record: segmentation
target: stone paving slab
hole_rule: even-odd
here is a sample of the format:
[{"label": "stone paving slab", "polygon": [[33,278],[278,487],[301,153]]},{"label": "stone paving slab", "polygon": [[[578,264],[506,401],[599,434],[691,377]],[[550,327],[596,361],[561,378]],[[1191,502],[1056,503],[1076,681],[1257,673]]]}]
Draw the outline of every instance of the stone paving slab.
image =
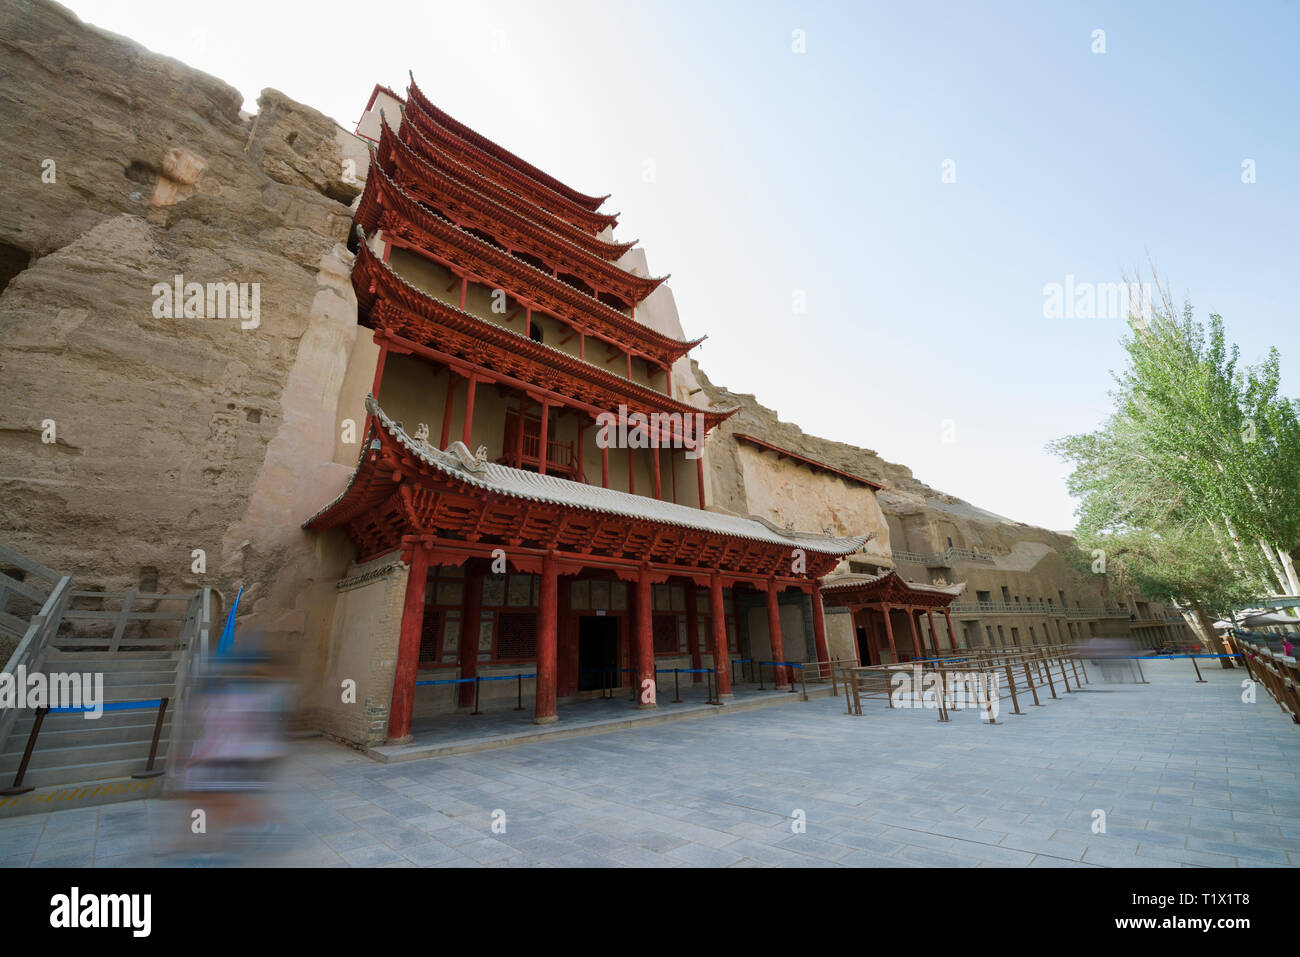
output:
[{"label": "stone paving slab", "polygon": [[187,805],[154,799],[0,820],[0,866],[65,867],[262,865],[320,867],[699,867],[968,867],[1268,867],[1300,865],[1300,732],[1261,689],[1253,705],[1241,701],[1243,670],[1205,669],[1206,684],[1197,684],[1185,659],[1146,663],[1149,686],[1095,684],[1017,716],[1004,709],[993,727],[968,710],[941,724],[933,711],[888,709],[881,700],[867,700],[862,717],[845,716],[842,699],[820,698],[783,707],[725,711],[712,720],[646,724],[593,736],[556,738],[509,748],[382,764],[324,739],[300,741],[271,802],[277,829],[225,844],[191,838]]},{"label": "stone paving slab", "polygon": [[645,725],[718,716],[751,709],[795,704],[806,693],[809,699],[832,696],[831,686],[815,686],[803,692],[760,690],[756,687],[737,686],[734,696],[722,705],[708,703],[705,689],[689,686],[681,689],[682,699],[675,703],[663,691],[655,708],[642,708],[620,689],[612,698],[589,698],[559,705],[563,720],[551,725],[533,725],[531,703],[520,711],[500,711],[475,715],[462,713],[414,720],[411,741],[404,744],[386,744],[364,748],[362,752],[380,762],[394,762],[470,753],[543,741],[622,730]]}]

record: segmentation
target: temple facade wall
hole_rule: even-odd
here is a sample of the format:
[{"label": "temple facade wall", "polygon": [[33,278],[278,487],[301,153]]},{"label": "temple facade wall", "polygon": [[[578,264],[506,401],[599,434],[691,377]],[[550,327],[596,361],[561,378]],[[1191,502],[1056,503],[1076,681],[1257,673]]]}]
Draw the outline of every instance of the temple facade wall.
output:
[{"label": "temple facade wall", "polygon": [[379,744],[386,736],[409,567],[401,562],[399,553],[394,552],[362,564],[350,564],[344,577],[334,587],[337,592],[326,643],[322,649],[319,689],[312,715],[316,727],[343,740],[358,744]]}]

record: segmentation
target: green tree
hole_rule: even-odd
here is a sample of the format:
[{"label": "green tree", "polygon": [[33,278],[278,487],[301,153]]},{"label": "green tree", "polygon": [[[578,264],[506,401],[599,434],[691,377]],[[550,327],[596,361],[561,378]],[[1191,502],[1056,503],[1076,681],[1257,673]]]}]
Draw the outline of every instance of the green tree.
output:
[{"label": "green tree", "polygon": [[1223,610],[1268,593],[1300,593],[1291,551],[1300,535],[1300,404],[1279,392],[1280,358],[1275,348],[1258,366],[1242,367],[1237,348],[1228,344],[1221,316],[1211,315],[1206,327],[1197,322],[1189,305],[1176,315],[1163,291],[1151,315],[1130,319],[1132,334],[1123,340],[1129,364],[1116,378],[1113,413],[1097,432],[1065,437],[1048,447],[1075,466],[1067,483],[1080,502],[1076,535],[1080,548],[1105,550],[1109,574],[1124,575],[1143,593],[1193,610],[1203,626],[1209,609]]}]

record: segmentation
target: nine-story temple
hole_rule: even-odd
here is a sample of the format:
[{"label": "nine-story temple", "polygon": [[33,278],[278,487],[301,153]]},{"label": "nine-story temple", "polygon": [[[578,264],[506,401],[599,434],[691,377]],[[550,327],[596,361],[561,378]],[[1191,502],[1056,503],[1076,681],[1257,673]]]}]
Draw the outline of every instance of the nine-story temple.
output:
[{"label": "nine-story temple", "polygon": [[[360,459],[344,491],[304,524],[314,532],[342,529],[355,552],[352,572],[339,588],[360,590],[394,568],[409,568],[399,601],[340,601],[334,621],[361,661],[380,662],[391,650],[391,691],[367,696],[368,709],[391,742],[409,738],[413,715],[448,712],[473,703],[473,679],[535,673],[534,721],[556,722],[558,700],[631,683],[643,707],[654,707],[656,668],[714,669],[719,699],[731,697],[729,656],[736,654],[739,598],[762,593],[766,604],[767,647],[774,662],[785,660],[779,594],[793,589],[811,596],[809,648],[828,660],[820,581],[871,538],[802,531],[708,507],[705,475],[708,435],[736,410],[698,408],[674,381],[673,369],[699,341],[682,341],[641,317],[664,280],[646,275],[636,244],[613,240],[618,215],[600,211],[605,198],[581,194],[459,123],[432,104],[412,81],[405,98],[377,86],[357,131],[371,143],[371,161],[355,214],[353,283],[360,323],[371,331],[377,350]],[[778,688],[790,679],[778,666]]]}]

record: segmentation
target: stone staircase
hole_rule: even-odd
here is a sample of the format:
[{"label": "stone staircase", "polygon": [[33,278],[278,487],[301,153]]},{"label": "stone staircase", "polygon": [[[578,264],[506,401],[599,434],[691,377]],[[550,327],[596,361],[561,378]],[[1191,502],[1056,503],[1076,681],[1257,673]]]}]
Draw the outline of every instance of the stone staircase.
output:
[{"label": "stone staircase", "polygon": [[[208,642],[211,590],[204,588],[190,594],[109,593],[74,589],[70,579],[0,545],[0,631],[21,638],[2,671],[14,676],[88,674],[95,685],[102,680],[102,714],[93,718],[80,711],[59,711],[64,701],[52,702],[55,710],[0,708],[0,817],[138,797],[157,786],[180,724],[181,704],[196,667],[204,661]],[[153,767],[149,766],[155,731],[160,733]]]},{"label": "stone staircase", "polygon": [[[113,710],[112,706],[170,698],[174,693],[181,652],[60,653],[56,650],[46,656],[44,668],[47,673],[78,672],[103,675],[104,713],[95,719],[76,713],[50,713],[45,716],[22,784],[36,788],[114,778],[125,778],[146,768],[159,712],[158,706]],[[7,786],[17,771],[35,721],[35,712],[28,708],[16,720],[7,739],[0,746],[0,781]],[[172,701],[164,718],[157,754],[167,755],[174,710]]]}]

